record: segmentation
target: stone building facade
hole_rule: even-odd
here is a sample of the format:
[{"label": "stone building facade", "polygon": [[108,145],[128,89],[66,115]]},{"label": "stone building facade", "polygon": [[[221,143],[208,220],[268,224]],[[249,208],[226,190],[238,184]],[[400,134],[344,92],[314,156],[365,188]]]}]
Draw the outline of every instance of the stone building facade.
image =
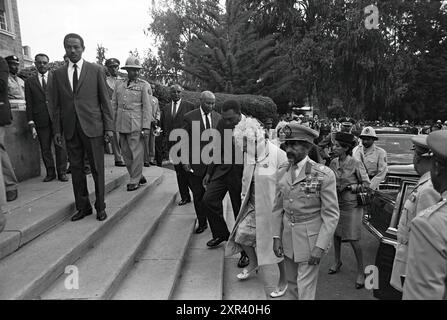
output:
[{"label": "stone building facade", "polygon": [[22,68],[24,59],[22,43],[18,9],[17,0],[0,0],[0,56],[5,57],[5,56],[14,55],[18,56],[20,59]]}]

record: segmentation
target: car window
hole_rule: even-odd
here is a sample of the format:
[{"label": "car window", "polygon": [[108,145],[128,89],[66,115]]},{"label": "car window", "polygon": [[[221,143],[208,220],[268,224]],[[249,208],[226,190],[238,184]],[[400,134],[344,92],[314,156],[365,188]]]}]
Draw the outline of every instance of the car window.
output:
[{"label": "car window", "polygon": [[382,148],[389,154],[406,154],[413,155],[412,148],[413,144],[411,140],[411,136],[404,135],[400,136],[398,135],[394,136],[390,136],[380,135],[379,140],[375,142],[376,145]]}]

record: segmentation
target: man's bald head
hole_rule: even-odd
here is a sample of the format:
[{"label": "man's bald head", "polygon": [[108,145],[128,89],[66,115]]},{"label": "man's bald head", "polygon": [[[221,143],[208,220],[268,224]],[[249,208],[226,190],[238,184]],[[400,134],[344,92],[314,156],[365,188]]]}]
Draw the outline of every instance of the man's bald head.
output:
[{"label": "man's bald head", "polygon": [[208,114],[210,112],[214,109],[215,101],[215,95],[210,91],[203,91],[200,96],[201,106],[202,109],[204,113]]}]

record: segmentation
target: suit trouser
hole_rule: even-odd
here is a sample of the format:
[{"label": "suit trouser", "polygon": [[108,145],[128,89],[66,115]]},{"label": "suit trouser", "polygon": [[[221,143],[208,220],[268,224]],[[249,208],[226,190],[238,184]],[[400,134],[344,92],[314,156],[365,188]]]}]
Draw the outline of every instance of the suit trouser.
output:
[{"label": "suit trouser", "polygon": [[[4,182],[4,178],[2,170],[0,170],[0,215],[3,214],[4,207],[7,203],[6,199],[6,195]],[[1,216],[0,218],[1,220]]]},{"label": "suit trouser", "polygon": [[203,179],[201,176],[197,176],[191,173],[187,173],[189,186],[193,194],[194,204],[196,214],[198,221],[199,226],[207,226],[207,217],[204,210],[203,205],[203,197],[205,193],[205,190],[202,183]]},{"label": "suit trouser", "polygon": [[185,172],[182,166],[183,165],[174,165],[174,168],[176,172],[177,181],[182,201],[183,200],[187,200],[191,199],[189,188],[188,177],[187,172]]},{"label": "suit trouser", "polygon": [[36,127],[41,149],[42,158],[48,175],[52,176],[56,175],[56,167],[58,176],[65,173],[67,168],[67,154],[64,148],[55,145],[56,166],[54,161],[52,149],[53,133],[52,128],[49,126],[45,127]]},{"label": "suit trouser", "polygon": [[140,131],[129,133],[120,133],[120,144],[123,157],[128,171],[130,176],[130,184],[138,184],[142,176],[143,166],[144,151],[143,138]]},{"label": "suit trouser", "polygon": [[112,145],[112,149],[114,156],[115,162],[123,162],[123,159],[121,150],[119,142],[120,139],[119,134],[118,132],[114,132],[111,145]]},{"label": "suit trouser", "polygon": [[288,283],[288,291],[293,295],[295,299],[302,300],[315,300],[315,296],[316,292],[318,276],[320,264],[314,265],[310,265],[306,262],[297,263],[288,257],[284,256],[286,276]]},{"label": "suit trouser", "polygon": [[5,191],[9,191],[16,190],[18,182],[8,154],[7,153],[5,147],[5,141],[6,127],[0,125],[0,154],[2,170],[4,179],[4,183]]},{"label": "suit trouser", "polygon": [[76,117],[75,129],[71,139],[66,139],[66,143],[72,176],[72,183],[74,191],[76,206],[76,210],[87,210],[91,208],[87,186],[87,180],[84,171],[84,159],[86,153],[87,155],[95,185],[95,197],[96,195],[95,207],[97,211],[104,210],[106,206],[104,201],[105,185],[104,160],[104,137],[87,137],[81,127],[78,118]]},{"label": "suit trouser", "polygon": [[154,138],[155,142],[154,144],[155,146],[155,160],[157,164],[157,166],[159,166],[161,167],[163,163],[164,151],[164,138],[161,134],[160,136]]},{"label": "suit trouser", "polygon": [[144,140],[144,163],[148,163],[154,161],[155,159],[155,141],[156,137],[153,134],[154,130],[153,127],[150,131],[150,132],[149,136],[145,137]]},{"label": "suit trouser", "polygon": [[242,186],[241,177],[235,176],[232,170],[220,178],[211,181],[208,185],[204,196],[203,197],[203,202],[204,210],[206,211],[209,224],[214,238],[220,237],[225,238],[229,235],[229,231],[223,216],[223,200],[227,192],[229,192],[235,219],[236,219],[240,209],[241,203],[241,196]]}]

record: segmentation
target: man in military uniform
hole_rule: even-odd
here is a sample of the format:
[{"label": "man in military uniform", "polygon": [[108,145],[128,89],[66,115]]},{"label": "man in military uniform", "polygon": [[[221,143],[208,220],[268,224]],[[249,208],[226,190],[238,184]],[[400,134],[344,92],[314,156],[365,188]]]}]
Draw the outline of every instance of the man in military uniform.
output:
[{"label": "man in military uniform", "polygon": [[[119,76],[117,70],[119,69],[120,61],[115,58],[110,58],[105,61],[105,67],[106,65],[108,75],[106,81],[109,91],[110,100],[112,99],[114,90],[115,90],[116,82],[122,80],[122,77]],[[119,143],[119,133],[114,131],[114,135],[111,142],[113,152],[115,160],[115,166],[122,167],[126,166],[121,153],[121,149]],[[114,118],[116,118],[116,114],[113,114]]]},{"label": "man in military uniform", "polygon": [[432,150],[433,154],[431,170],[431,177],[434,189],[441,194],[442,200],[436,204],[418,213],[416,217],[412,221],[409,241],[408,258],[406,273],[406,277],[403,289],[403,299],[408,300],[436,300],[447,299],[447,131],[436,131],[428,136],[427,141],[428,147]]},{"label": "man in military uniform", "polygon": [[126,60],[126,65],[122,68],[128,71],[128,77],[117,82],[112,99],[112,108],[115,114],[115,126],[116,130],[120,135],[120,144],[122,152],[130,177],[130,182],[127,186],[127,191],[134,191],[147,182],[145,178],[142,174],[144,154],[144,136],[149,136],[152,119],[152,108],[150,96],[150,85],[145,81],[138,78],[139,70],[142,69],[140,62],[136,57],[131,56]]},{"label": "man in military uniform", "polygon": [[402,283],[405,276],[405,272],[408,254],[408,241],[411,229],[411,221],[415,218],[416,214],[435,204],[441,200],[440,194],[434,189],[431,180],[430,172],[432,155],[428,147],[426,135],[419,135],[412,138],[414,154],[413,161],[415,170],[421,177],[416,186],[406,201],[399,221],[397,233],[397,245],[391,277],[390,283],[393,287],[402,292]]},{"label": "man in military uniform", "polygon": [[19,69],[20,62],[17,56],[12,55],[5,58],[7,62],[9,67],[8,90],[8,95],[9,101],[11,105],[11,108],[21,108],[25,109],[25,84],[23,80],[17,76]]},{"label": "man in military uniform", "polygon": [[289,161],[280,166],[275,200],[273,210],[273,220],[272,225],[274,237],[273,249],[276,256],[284,258],[289,288],[293,295],[300,300],[308,300],[315,299],[320,260],[329,249],[339,218],[339,210],[337,196],[335,175],[330,169],[309,159],[308,154],[312,146],[314,139],[318,137],[318,132],[299,124],[291,123],[283,128],[280,134],[280,138],[285,144],[287,154]]},{"label": "man in military uniform", "polygon": [[378,140],[375,130],[371,127],[365,127],[360,135],[360,137],[362,144],[355,148],[353,152],[353,156],[358,160],[362,162],[365,167],[371,182],[370,188],[374,190],[378,189],[380,183],[385,179],[387,172],[387,154],[385,150],[375,145],[374,142]]}]

